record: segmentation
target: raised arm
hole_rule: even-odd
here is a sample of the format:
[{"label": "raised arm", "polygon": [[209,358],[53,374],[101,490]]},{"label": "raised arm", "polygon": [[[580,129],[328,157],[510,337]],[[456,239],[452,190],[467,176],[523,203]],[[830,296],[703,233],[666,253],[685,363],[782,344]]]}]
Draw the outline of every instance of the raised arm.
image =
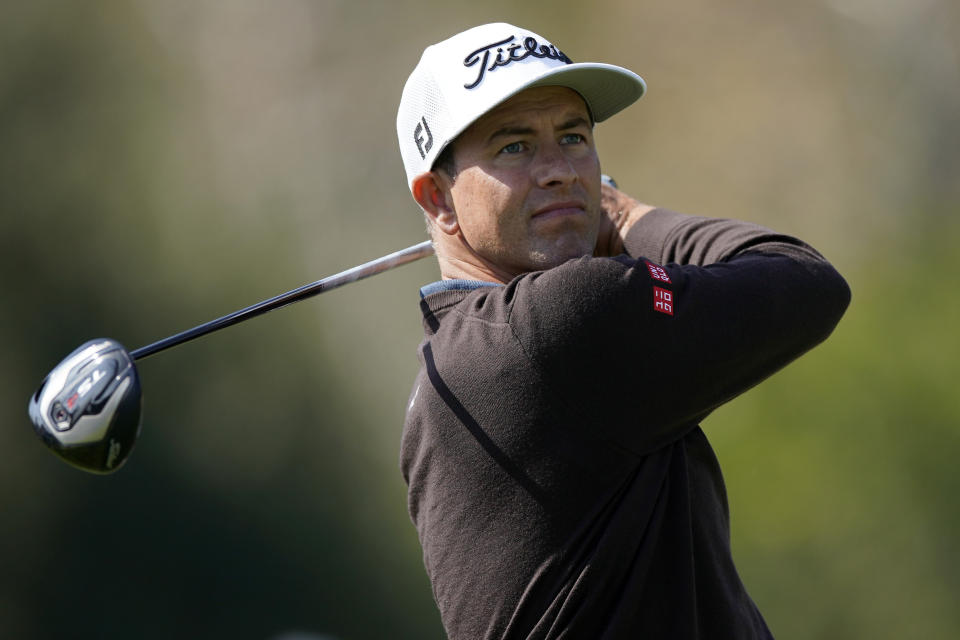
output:
[{"label": "raised arm", "polygon": [[845,281],[821,255],[803,242],[749,223],[689,216],[665,210],[647,208],[632,220],[622,240],[626,255],[606,260],[587,258],[515,282],[513,324],[519,340],[557,386],[559,395],[573,400],[583,393],[600,395],[604,415],[592,416],[625,446],[642,453],[661,445],[702,419],[714,409],[764,379],[828,337],[849,303],[850,293]]}]

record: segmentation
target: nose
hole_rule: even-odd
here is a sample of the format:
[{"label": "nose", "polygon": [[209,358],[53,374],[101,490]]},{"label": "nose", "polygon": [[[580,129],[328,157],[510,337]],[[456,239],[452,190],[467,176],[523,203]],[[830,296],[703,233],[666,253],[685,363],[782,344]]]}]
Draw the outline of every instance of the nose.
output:
[{"label": "nose", "polygon": [[543,145],[538,149],[533,175],[536,183],[540,188],[554,188],[560,186],[567,186],[577,181],[578,175],[571,161],[564,152],[561,145],[555,143]]}]

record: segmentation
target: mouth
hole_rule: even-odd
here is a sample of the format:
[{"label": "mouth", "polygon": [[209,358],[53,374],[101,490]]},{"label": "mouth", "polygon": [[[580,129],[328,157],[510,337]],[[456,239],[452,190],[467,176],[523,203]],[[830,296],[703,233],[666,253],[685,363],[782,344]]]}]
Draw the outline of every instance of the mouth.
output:
[{"label": "mouth", "polygon": [[563,201],[550,204],[535,210],[531,217],[535,219],[548,219],[573,215],[581,215],[585,213],[586,209],[585,204],[581,201]]}]

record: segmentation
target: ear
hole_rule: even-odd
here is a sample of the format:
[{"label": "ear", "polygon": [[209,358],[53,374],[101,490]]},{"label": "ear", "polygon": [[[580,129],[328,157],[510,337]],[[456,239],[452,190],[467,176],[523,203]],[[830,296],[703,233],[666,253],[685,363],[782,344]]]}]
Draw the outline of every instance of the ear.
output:
[{"label": "ear", "polygon": [[414,198],[425,212],[435,226],[445,234],[452,235],[460,231],[450,189],[452,184],[448,178],[440,172],[431,172],[422,173],[414,179],[412,185],[412,193]]}]

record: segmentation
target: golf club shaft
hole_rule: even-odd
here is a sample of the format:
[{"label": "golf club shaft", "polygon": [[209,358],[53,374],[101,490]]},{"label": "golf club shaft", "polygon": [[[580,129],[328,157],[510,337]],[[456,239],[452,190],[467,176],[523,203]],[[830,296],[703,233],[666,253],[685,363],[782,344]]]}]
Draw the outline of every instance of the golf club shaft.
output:
[{"label": "golf club shaft", "polygon": [[293,303],[420,259],[433,254],[434,250],[431,241],[425,241],[418,244],[371,261],[290,291],[145,346],[130,352],[131,359],[138,360],[161,351]]}]

